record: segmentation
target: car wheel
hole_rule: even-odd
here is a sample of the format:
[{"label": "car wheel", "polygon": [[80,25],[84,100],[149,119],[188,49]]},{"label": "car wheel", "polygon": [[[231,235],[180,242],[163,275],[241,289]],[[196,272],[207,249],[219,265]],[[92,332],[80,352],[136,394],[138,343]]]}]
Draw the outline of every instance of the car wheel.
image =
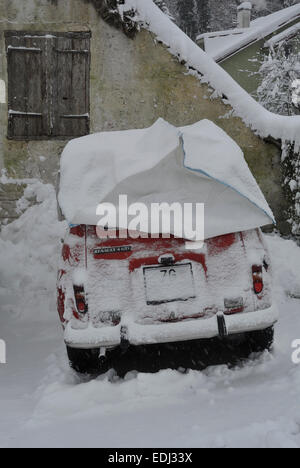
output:
[{"label": "car wheel", "polygon": [[270,328],[263,330],[251,332],[252,333],[247,334],[247,344],[249,347],[250,353],[258,353],[262,352],[266,350],[271,350],[272,347],[274,342],[274,327],[270,327]]},{"label": "car wheel", "polygon": [[89,374],[91,375],[96,374],[100,374],[104,373],[108,371],[108,363],[99,361],[99,349],[82,349],[72,348],[67,346],[67,352],[69,360],[70,365],[72,369],[81,374]]}]

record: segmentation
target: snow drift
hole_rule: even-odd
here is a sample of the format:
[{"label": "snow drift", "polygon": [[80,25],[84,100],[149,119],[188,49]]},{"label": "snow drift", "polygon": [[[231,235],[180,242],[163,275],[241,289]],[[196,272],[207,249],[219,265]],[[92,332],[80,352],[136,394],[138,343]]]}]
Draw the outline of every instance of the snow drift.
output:
[{"label": "snow drift", "polygon": [[27,181],[28,185],[23,198],[19,201],[19,205],[26,206],[28,200],[35,197],[38,203],[34,206],[27,209],[19,219],[2,228],[0,238],[0,314],[17,316],[22,319],[48,320],[55,312],[57,266],[60,253],[60,240],[65,236],[66,224],[58,222],[55,195],[55,191],[52,185],[46,185],[36,180]]},{"label": "snow drift", "polygon": [[[149,209],[152,203],[205,203],[205,239],[228,233],[247,230],[275,222],[274,217],[245,160],[241,149],[224,131],[208,120],[204,120],[187,127],[176,128],[160,118],[153,126],[148,129],[100,133],[71,141],[64,150],[61,163],[61,182],[59,196],[59,203],[66,218],[70,224],[84,224],[97,225],[100,218],[96,214],[98,204],[103,203],[112,203],[118,208],[119,195],[128,195],[128,203],[144,203]],[[109,227],[125,228],[121,224]]]}]

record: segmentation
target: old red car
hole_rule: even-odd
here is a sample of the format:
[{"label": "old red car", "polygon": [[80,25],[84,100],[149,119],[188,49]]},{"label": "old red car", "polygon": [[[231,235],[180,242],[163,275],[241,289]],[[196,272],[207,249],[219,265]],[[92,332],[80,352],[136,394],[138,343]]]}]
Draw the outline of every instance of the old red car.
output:
[{"label": "old red car", "polygon": [[[64,242],[58,282],[58,310],[64,329],[64,337],[71,365],[79,372],[104,371],[111,367],[118,368],[123,373],[131,369],[154,371],[163,368],[203,368],[209,363],[223,363],[249,356],[253,352],[269,349],[273,341],[273,327],[277,319],[277,310],[272,298],[272,274],[271,261],[260,227],[274,223],[274,217],[246,162],[239,146],[221,129],[207,119],[179,129],[160,119],[151,128],[118,132],[105,132],[70,141],[64,151],[61,162],[61,179],[58,199],[60,208],[70,227]],[[185,206],[191,202],[205,207],[204,244],[191,248],[186,241],[193,239],[185,235],[179,236],[177,228],[166,230],[164,221],[156,229],[138,229],[143,235],[138,239],[121,219],[99,223],[99,204],[107,203],[115,207],[124,194],[132,206],[143,205],[146,212],[159,203]],[[99,237],[98,227],[117,230],[114,237]]]},{"label": "old red car", "polygon": [[277,319],[277,312],[272,300],[272,284],[270,258],[260,229],[224,235],[207,240],[201,251],[187,250],[184,241],[180,239],[123,239],[99,240],[94,226],[77,225],[71,228],[64,242],[58,286],[58,310],[65,332],[65,339],[71,364],[78,372],[95,372],[118,366],[126,359],[128,368],[145,369],[158,369],[166,366],[202,368],[207,363],[214,363],[218,352],[217,363],[226,362],[229,349],[239,358],[271,347],[273,340],[273,326]]}]

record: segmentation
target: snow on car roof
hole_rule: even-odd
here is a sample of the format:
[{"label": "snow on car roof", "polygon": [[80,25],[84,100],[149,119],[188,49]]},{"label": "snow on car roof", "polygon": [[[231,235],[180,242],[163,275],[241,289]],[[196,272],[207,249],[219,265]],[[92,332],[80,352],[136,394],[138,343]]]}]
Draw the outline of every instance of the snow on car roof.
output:
[{"label": "snow on car roof", "polygon": [[203,34],[198,37],[197,40],[204,39],[205,43],[205,51],[216,61],[220,61],[252,43],[266,37],[285,25],[300,17],[300,5],[298,4],[279,11],[264,17],[259,18],[251,22],[250,28],[216,32]]},{"label": "snow on car roof", "polygon": [[[125,4],[121,7],[126,11],[132,8],[136,10],[136,20],[140,25],[149,30],[162,42],[168,47],[170,53],[177,57],[180,61],[184,61],[191,73],[199,72],[202,76],[202,80],[209,83],[220,97],[225,97],[236,113],[245,123],[262,138],[272,137],[277,140],[295,142],[295,150],[300,149],[300,116],[283,116],[274,114],[266,110],[256,101],[224,70],[196,44],[154,4],[152,0],[125,0]],[[277,26],[300,13],[300,5],[296,5],[273,15]],[[258,25],[264,19],[259,19],[254,23]],[[275,27],[270,18],[269,27]]]},{"label": "snow on car roof", "polygon": [[[68,143],[62,155],[59,200],[60,207],[70,224],[84,224],[97,225],[100,219],[97,215],[97,205],[104,202],[112,203],[118,208],[118,195],[127,195],[129,203],[142,203],[150,209],[152,203],[205,203],[205,239],[219,235],[251,229],[274,222],[273,215],[245,160],[241,149],[225,132],[210,121],[204,120],[187,127],[177,128],[160,118],[153,126],[147,129],[116,132],[104,132],[76,139]],[[120,224],[114,227],[125,228]]]}]

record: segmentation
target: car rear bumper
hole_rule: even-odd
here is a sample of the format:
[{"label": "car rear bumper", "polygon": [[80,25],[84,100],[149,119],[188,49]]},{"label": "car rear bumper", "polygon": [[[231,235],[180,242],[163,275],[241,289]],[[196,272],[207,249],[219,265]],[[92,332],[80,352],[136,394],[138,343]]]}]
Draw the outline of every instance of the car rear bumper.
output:
[{"label": "car rear bumper", "polygon": [[[78,330],[73,328],[71,322],[66,326],[64,338],[67,345],[72,348],[90,349],[97,348],[112,348],[121,345],[124,338],[128,344],[136,346],[141,345],[169,343],[214,338],[220,336],[220,327],[217,315],[209,319],[200,319],[168,324],[143,325],[132,322],[126,322],[114,327],[106,327],[96,328],[89,324],[87,328]],[[225,328],[227,336],[266,329],[274,325],[278,319],[278,310],[276,304],[267,309],[247,313],[243,313],[224,317]]]}]

